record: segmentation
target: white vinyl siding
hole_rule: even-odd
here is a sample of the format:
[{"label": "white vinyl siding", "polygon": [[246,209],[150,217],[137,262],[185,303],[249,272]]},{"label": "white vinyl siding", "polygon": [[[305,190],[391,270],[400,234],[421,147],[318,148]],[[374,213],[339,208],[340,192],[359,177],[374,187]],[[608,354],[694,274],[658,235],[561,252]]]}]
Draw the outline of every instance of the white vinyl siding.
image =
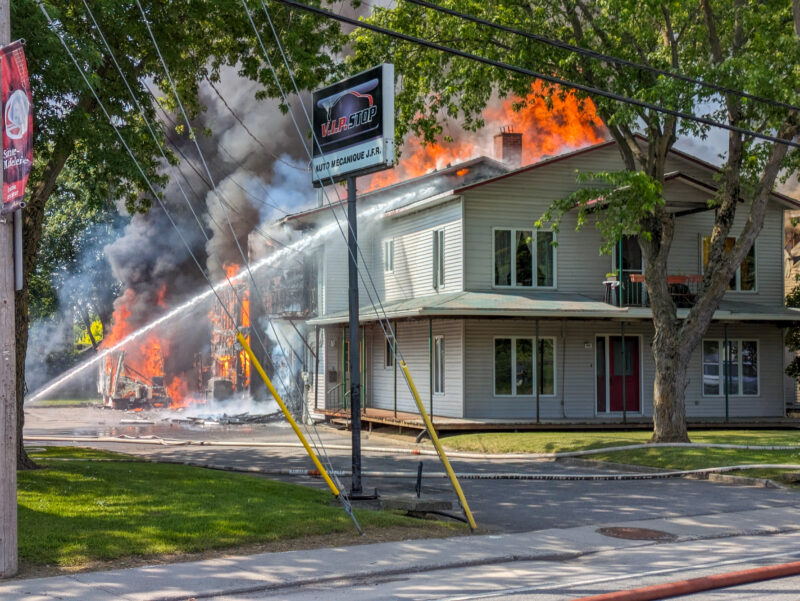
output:
[{"label": "white vinyl siding", "polygon": [[[443,394],[436,392],[436,378],[431,378],[434,362],[431,352],[435,345],[429,345],[429,320],[419,320],[392,322],[397,338],[399,348],[407,364],[424,406],[427,412],[432,399],[433,414],[437,416],[463,417],[464,387],[463,342],[463,321],[451,319],[435,320],[431,323],[434,340],[439,336],[444,340],[443,365],[441,382],[445,385]],[[368,390],[370,407],[393,410],[396,384],[397,396],[397,410],[402,412],[419,413],[416,404],[410,393],[399,364],[396,369],[385,367],[384,335],[379,325],[368,326],[368,346],[371,350],[369,361]],[[435,385],[431,389],[432,379]]]},{"label": "white vinyl siding", "polygon": [[[555,338],[556,376],[555,396],[540,396],[540,414],[543,419],[581,420],[594,418],[596,405],[595,342],[597,336],[620,336],[619,323],[613,322],[541,319],[540,336]],[[469,319],[465,321],[466,343],[465,372],[465,417],[476,419],[534,419],[536,415],[535,396],[499,396],[494,394],[494,338],[535,337],[535,320],[526,319]],[[783,347],[781,330],[771,325],[755,324],[729,324],[729,339],[758,341],[758,378],[759,388],[757,396],[729,395],[729,415],[735,417],[782,416],[784,412],[783,379]],[[702,393],[703,371],[702,344],[698,344],[689,363],[686,396],[687,416],[691,418],[714,417],[725,417],[725,395],[707,396]],[[628,322],[625,327],[625,336],[640,336],[640,383],[642,416],[648,417],[653,415],[653,385],[655,370],[651,342],[653,335],[652,324],[645,322]],[[712,323],[707,339],[723,339],[723,326]]]},{"label": "white vinyl siding", "polygon": [[[555,199],[564,198],[583,185],[575,182],[575,170],[586,171],[618,170],[623,168],[616,146],[610,146],[554,162],[545,166],[506,177],[464,192],[464,289],[476,291],[498,288],[494,282],[494,229],[535,230],[534,223]],[[603,300],[603,280],[611,262],[609,255],[600,255],[601,235],[595,225],[597,216],[590,215],[582,228],[578,231],[575,211],[565,214],[559,229],[554,281],[559,292],[582,294],[598,300]],[[726,299],[778,306],[783,304],[783,208],[773,201],[768,207],[763,229],[756,243],[757,292],[727,291]],[[702,272],[701,236],[710,234],[713,225],[714,210],[678,216],[668,264],[669,274],[698,274]],[[680,181],[666,181],[664,191],[667,201],[694,203],[701,206],[710,199],[710,193]],[[688,176],[713,185],[714,179],[712,171],[693,161],[670,155],[666,171],[680,171]],[[730,236],[738,236],[747,218],[746,207],[741,207],[737,212]]]},{"label": "white vinyl siding", "polygon": [[[440,291],[454,292],[462,289],[462,226],[460,201],[454,201],[414,213],[384,219],[379,225],[381,238],[391,237],[394,242],[394,253],[393,272],[385,274],[380,266],[375,267],[381,272],[375,278],[385,302],[429,295],[433,293],[433,231],[439,231],[441,249],[440,254]],[[383,286],[379,282],[380,277],[383,281]]]}]

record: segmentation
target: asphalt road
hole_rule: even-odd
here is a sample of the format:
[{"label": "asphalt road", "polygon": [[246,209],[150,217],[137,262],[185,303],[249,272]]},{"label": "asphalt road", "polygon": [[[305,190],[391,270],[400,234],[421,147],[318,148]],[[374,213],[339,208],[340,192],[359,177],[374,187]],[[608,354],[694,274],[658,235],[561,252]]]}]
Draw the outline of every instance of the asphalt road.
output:
[{"label": "asphalt road", "polygon": [[[784,506],[798,503],[797,491],[767,489],[683,479],[656,480],[575,481],[462,480],[464,491],[480,529],[499,532],[517,532],[667,517],[690,516]],[[187,427],[164,422],[134,426],[119,423],[124,419],[137,419],[136,415],[90,408],[80,409],[35,409],[26,411],[26,434],[161,436],[176,439],[227,441],[294,442],[294,435],[286,425]],[[213,446],[173,446],[102,443],[94,446],[147,456],[154,459],[211,464],[245,470],[254,467],[267,470],[286,468],[311,469],[313,465],[301,448],[237,448]],[[418,462],[423,459],[423,494],[430,496],[455,500],[448,481],[433,474],[443,474],[437,458],[413,456],[407,450],[416,446],[411,442],[364,434],[363,445],[397,446],[397,455],[364,453],[363,464],[364,471],[401,471],[416,474]],[[519,461],[458,458],[451,460],[456,472],[517,472],[551,474],[614,474],[614,470],[550,461]],[[415,482],[413,478],[390,478],[365,476],[364,489],[378,488],[382,495],[412,494]],[[326,445],[349,445],[350,433],[323,427],[317,430]],[[351,462],[349,450],[329,450],[330,460],[336,470],[350,470]],[[320,479],[286,477],[281,479],[317,487],[325,487]]]},{"label": "asphalt road", "polygon": [[[800,532],[769,536],[741,537],[666,544],[596,553],[565,561],[530,561],[465,567],[412,574],[318,584],[286,590],[214,597],[215,601],[262,601],[272,599],[291,601],[336,601],[417,600],[468,601],[482,599],[512,599],[522,601],[565,601],[614,591],[631,589],[715,574],[799,560]],[[791,577],[680,597],[687,601],[752,601],[796,601],[800,587],[800,577]]]}]

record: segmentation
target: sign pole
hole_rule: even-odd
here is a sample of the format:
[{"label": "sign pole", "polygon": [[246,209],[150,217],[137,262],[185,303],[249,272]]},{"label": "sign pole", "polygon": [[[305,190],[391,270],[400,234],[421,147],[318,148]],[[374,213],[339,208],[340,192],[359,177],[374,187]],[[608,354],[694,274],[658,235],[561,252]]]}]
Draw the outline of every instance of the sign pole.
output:
[{"label": "sign pole", "polygon": [[349,288],[349,357],[351,413],[352,453],[352,473],[351,496],[358,496],[362,495],[361,469],[361,385],[359,335],[359,294],[358,285],[356,187],[355,177],[351,175],[347,179],[348,205],[348,238],[349,270],[348,274]]},{"label": "sign pole", "polygon": [[[10,577],[17,573],[18,566],[17,531],[17,474],[16,470],[17,436],[15,319],[15,299],[13,262],[9,260],[13,253],[13,220],[10,215],[5,215],[0,222],[0,255],[5,258],[0,274],[0,350],[1,357],[0,364],[0,427],[0,530],[0,577]],[[10,44],[10,11],[9,0],[0,0],[0,47]],[[2,189],[2,172],[0,168],[0,189]]]}]

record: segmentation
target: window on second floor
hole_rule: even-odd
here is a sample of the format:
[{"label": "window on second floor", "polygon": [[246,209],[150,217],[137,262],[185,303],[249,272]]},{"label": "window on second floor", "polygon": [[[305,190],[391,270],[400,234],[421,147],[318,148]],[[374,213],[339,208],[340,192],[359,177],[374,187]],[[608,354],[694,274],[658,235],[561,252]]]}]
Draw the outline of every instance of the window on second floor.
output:
[{"label": "window on second floor", "polygon": [[554,235],[552,231],[545,231],[514,229],[494,229],[494,254],[493,261],[494,285],[500,287],[538,287],[551,288],[555,286],[555,258]]},{"label": "window on second floor", "polygon": [[445,271],[444,254],[444,230],[439,229],[432,232],[432,284],[434,289],[437,290],[444,286]]},{"label": "window on second floor", "polygon": [[[756,291],[756,245],[755,242],[745,257],[728,286],[728,290],[739,291]],[[704,271],[707,265],[710,248],[710,237],[707,236],[702,238],[702,264]],[[737,239],[733,237],[727,237],[725,243],[725,250],[727,254],[734,246]]]},{"label": "window on second floor", "polygon": [[393,272],[394,268],[394,239],[389,239],[383,241],[383,250],[384,272],[388,273]]}]

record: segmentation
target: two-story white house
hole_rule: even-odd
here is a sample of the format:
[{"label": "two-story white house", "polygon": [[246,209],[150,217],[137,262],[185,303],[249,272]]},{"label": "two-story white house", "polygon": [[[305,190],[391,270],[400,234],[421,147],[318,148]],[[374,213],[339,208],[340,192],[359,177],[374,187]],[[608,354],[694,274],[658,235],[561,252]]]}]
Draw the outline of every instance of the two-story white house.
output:
[{"label": "two-story white house", "polygon": [[[634,239],[621,241],[611,256],[600,254],[601,236],[591,222],[576,232],[576,215],[566,216],[558,232],[536,230],[534,223],[554,199],[565,197],[577,188],[575,172],[623,169],[615,142],[606,142],[517,169],[484,157],[360,196],[359,234],[366,284],[360,284],[363,399],[366,408],[384,416],[417,411],[378,318],[387,317],[424,400],[433,415],[498,423],[536,420],[607,421],[646,419],[652,415],[654,364],[650,345],[654,333],[644,285],[642,256]],[[784,375],[784,330],[800,313],[784,307],[783,212],[800,207],[800,201],[775,193],[771,196],[763,231],[736,276],[692,360],[686,399],[688,419],[782,417],[788,402],[794,402],[795,388]],[[309,344],[318,350],[308,405],[322,412],[347,407],[347,252],[342,236],[329,236],[313,256],[319,286],[312,317],[305,324]],[[678,222],[670,257],[670,285],[682,316],[687,312],[702,273],[713,213],[706,202],[714,195],[714,166],[675,150],[669,156],[664,195]],[[327,206],[287,216],[284,224],[299,229],[324,227],[333,218]],[[732,235],[736,235],[745,219],[744,210],[738,213]]]}]

